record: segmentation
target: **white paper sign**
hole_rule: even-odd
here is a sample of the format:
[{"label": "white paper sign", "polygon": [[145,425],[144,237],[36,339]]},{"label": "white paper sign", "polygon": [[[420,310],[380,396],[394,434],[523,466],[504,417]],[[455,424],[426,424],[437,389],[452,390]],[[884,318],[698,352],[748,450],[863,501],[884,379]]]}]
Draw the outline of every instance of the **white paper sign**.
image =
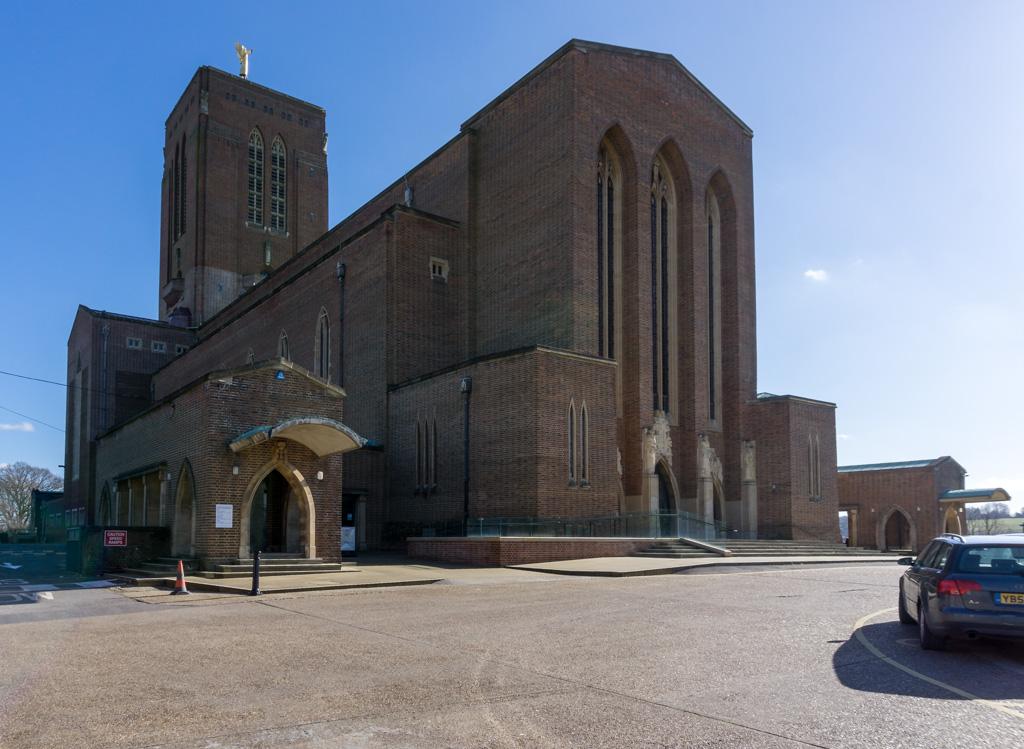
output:
[{"label": "white paper sign", "polygon": [[215,528],[232,528],[233,522],[233,504],[216,504],[215,509]]},{"label": "white paper sign", "polygon": [[355,544],[356,540],[355,531],[355,527],[342,527],[341,532],[341,551],[355,551],[356,548]]}]

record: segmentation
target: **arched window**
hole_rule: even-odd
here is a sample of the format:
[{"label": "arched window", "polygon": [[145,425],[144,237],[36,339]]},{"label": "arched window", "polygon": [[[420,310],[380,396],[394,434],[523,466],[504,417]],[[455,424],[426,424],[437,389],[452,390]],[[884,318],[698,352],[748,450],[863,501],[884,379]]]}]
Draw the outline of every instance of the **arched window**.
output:
[{"label": "arched window", "polygon": [[271,228],[283,232],[287,230],[286,186],[287,177],[286,172],[286,149],[279,135],[273,141],[271,153]]},{"label": "arched window", "polygon": [[597,216],[596,236],[597,240],[598,331],[598,354],[614,360],[620,347],[621,281],[621,249],[620,208],[621,198],[619,161],[607,139],[601,146],[599,152],[596,190]]},{"label": "arched window", "polygon": [[708,190],[706,198],[707,266],[707,295],[708,305],[707,322],[708,358],[708,416],[711,421],[717,421],[719,412],[719,395],[721,387],[721,276],[721,213],[718,199],[713,190]]},{"label": "arched window", "polygon": [[585,485],[589,484],[589,417],[586,402],[581,403],[579,426],[579,437],[580,453],[579,457],[580,463],[579,474],[580,484]]},{"label": "arched window", "polygon": [[330,377],[330,326],[329,317],[326,310],[322,308],[318,319],[314,349],[315,349],[314,373],[328,382]]},{"label": "arched window", "polygon": [[677,302],[678,298],[678,257],[676,233],[676,197],[670,173],[664,161],[659,156],[653,164],[650,194],[650,260],[651,276],[650,309],[652,328],[651,352],[652,370],[651,379],[653,408],[667,413],[673,410],[674,395],[672,384],[675,380],[678,366]]},{"label": "arched window", "polygon": [[286,332],[282,330],[279,335],[278,356],[283,359],[290,360],[290,355],[288,337]]},{"label": "arched window", "polygon": [[567,436],[568,470],[569,480],[571,485],[575,485],[577,477],[577,460],[576,411],[574,401],[570,400],[567,421]]},{"label": "arched window", "polygon": [[263,192],[264,170],[264,151],[263,140],[258,130],[253,130],[249,137],[248,150],[248,204],[247,219],[250,224],[263,225]]}]

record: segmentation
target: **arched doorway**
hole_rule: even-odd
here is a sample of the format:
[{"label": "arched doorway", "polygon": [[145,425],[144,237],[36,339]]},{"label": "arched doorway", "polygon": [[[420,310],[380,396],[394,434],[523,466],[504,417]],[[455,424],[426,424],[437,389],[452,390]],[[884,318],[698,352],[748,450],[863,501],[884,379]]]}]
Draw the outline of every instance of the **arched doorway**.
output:
[{"label": "arched doorway", "polygon": [[180,471],[176,494],[172,552],[175,556],[190,557],[194,554],[195,496],[195,490],[190,467],[187,462]]},{"label": "arched doorway", "polygon": [[265,554],[284,554],[310,558],[315,558],[315,519],[312,495],[302,475],[285,461],[275,460],[258,473],[250,484],[240,514],[240,533],[239,558],[250,559],[258,549]]},{"label": "arched doorway", "polygon": [[299,502],[285,477],[276,469],[267,474],[257,488],[251,503],[249,519],[249,535],[250,551],[258,550],[270,554],[290,554],[299,555],[304,552],[302,545],[302,515]]},{"label": "arched doorway", "polygon": [[954,507],[948,507],[945,512],[943,533],[962,534],[962,528],[958,512]]},{"label": "arched doorway", "polygon": [[898,550],[913,550],[914,542],[910,520],[903,511],[897,508],[890,512],[883,525],[883,542],[881,546],[881,551]]},{"label": "arched doorway", "polygon": [[659,462],[656,466],[655,472],[658,480],[658,504],[659,526],[659,536],[666,537],[679,535],[674,515],[677,511],[676,498],[672,481],[663,462]]}]

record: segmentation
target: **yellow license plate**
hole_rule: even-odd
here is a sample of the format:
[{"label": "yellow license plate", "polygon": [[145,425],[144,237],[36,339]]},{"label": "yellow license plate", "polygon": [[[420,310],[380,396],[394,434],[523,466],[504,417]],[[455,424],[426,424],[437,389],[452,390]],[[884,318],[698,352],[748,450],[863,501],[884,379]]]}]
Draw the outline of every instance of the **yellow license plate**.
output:
[{"label": "yellow license plate", "polygon": [[996,594],[996,603],[1007,605],[1024,605],[1024,593],[1011,593],[1004,592]]}]

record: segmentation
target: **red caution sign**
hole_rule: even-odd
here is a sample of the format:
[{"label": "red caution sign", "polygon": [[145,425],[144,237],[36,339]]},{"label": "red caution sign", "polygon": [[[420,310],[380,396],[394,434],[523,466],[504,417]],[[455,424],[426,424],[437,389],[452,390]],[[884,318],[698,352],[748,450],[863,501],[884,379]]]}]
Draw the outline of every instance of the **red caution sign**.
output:
[{"label": "red caution sign", "polygon": [[127,546],[127,531],[123,530],[104,530],[104,547],[123,547]]}]

